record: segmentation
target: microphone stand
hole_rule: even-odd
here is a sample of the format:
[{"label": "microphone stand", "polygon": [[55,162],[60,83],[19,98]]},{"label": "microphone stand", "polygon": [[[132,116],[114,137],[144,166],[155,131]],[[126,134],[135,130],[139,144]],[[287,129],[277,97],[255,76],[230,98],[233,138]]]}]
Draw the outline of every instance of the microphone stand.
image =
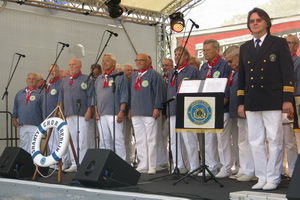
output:
[{"label": "microphone stand", "polygon": [[[178,166],[178,162],[177,159],[176,160],[176,165],[174,169],[174,171],[175,172],[171,173],[171,159],[172,155],[171,150],[171,135],[170,126],[171,128],[170,123],[170,111],[169,106],[170,102],[171,102],[176,99],[173,97],[169,99],[168,99],[161,103],[164,105],[166,105],[166,108],[168,112],[169,120],[168,134],[169,140],[168,139],[169,153],[168,151],[169,157],[169,165],[170,163],[169,170],[170,174],[168,174],[163,176],[157,177],[150,179],[148,180],[150,181],[155,180],[161,178],[162,178],[175,174],[180,174],[179,170],[177,166]],[[176,158],[177,158],[177,142],[176,144]],[[177,137],[177,132],[176,135]]]},{"label": "microphone stand", "polygon": [[[9,95],[8,89],[12,80],[13,77],[18,65],[22,55],[19,55],[19,57],[16,64],[14,69],[10,77],[2,97],[2,101],[3,100],[5,96],[6,98],[5,97],[6,103],[6,112],[5,110],[6,116],[6,130],[7,140],[9,136],[8,129],[8,93]],[[6,142],[6,146],[8,146],[8,139]],[[11,146],[12,144],[12,139],[11,141]],[[12,132],[12,129],[11,130]]]},{"label": "microphone stand", "polygon": [[113,96],[114,96],[113,99],[114,103],[113,104],[113,150],[115,153],[115,110],[116,112],[115,105],[116,104],[115,100],[116,102],[115,95],[116,97],[115,92],[116,88],[115,81],[115,76],[113,76],[112,88]]},{"label": "microphone stand", "polygon": [[79,136],[80,132],[79,127],[79,118],[81,106],[81,99],[77,99],[76,105],[77,115],[77,159],[76,161],[77,169],[79,169],[79,153],[80,149],[79,144]]},{"label": "microphone stand", "polygon": [[[59,58],[61,54],[64,49],[65,45],[66,46],[68,45],[63,44],[61,49],[54,62],[52,65],[57,65],[58,58]],[[43,87],[41,89],[40,94],[44,89],[45,87],[46,89],[47,81],[48,79],[51,73],[52,73],[53,67],[52,67],[47,76],[44,83]]]},{"label": "microphone stand", "polygon": [[[202,154],[202,165],[201,165],[196,169],[190,172],[186,175],[175,182],[173,185],[175,185],[181,181],[184,180],[195,172],[199,170],[202,170],[203,180],[203,182],[206,182],[211,179],[206,179],[205,175],[205,171],[206,171],[210,174],[212,179],[221,187],[223,187],[223,184],[222,184],[218,181],[213,173],[209,170],[207,165],[205,165],[205,136],[204,132],[201,136],[202,146],[201,150]],[[196,24],[191,19],[192,25],[187,38],[186,40],[183,48],[185,48],[190,37],[191,32],[194,26],[197,28],[200,27]],[[178,63],[182,56],[183,52],[181,52],[180,57],[175,68],[176,69],[174,72],[173,76],[175,76],[176,89],[176,91],[178,86],[177,79],[178,71],[177,73]],[[177,153],[177,133],[175,133],[176,135],[176,155]],[[175,169],[174,170],[175,172]]]},{"label": "microphone stand", "polygon": [[[178,134],[180,133],[175,132],[175,164],[174,168],[173,173],[167,175],[165,176],[172,175],[176,175],[181,176],[180,171],[178,167]],[[179,74],[177,70],[178,68],[179,63],[183,54],[183,49],[182,52],[181,51],[180,56],[177,63],[176,64],[173,75],[171,79],[172,81],[173,77],[175,80],[176,94],[177,96],[178,83],[178,79],[177,79],[178,74]],[[193,23],[190,30],[187,38],[183,47],[184,50],[186,46],[192,30],[195,25],[197,27],[195,23]],[[165,101],[166,102],[168,107],[169,108],[169,104],[171,101],[175,100],[173,96],[172,98]],[[169,118],[171,118],[170,113],[170,109],[169,109],[168,109],[169,116]],[[171,119],[168,120],[170,120],[169,125],[170,127],[171,123]],[[171,141],[171,134],[169,134],[170,139]],[[185,179],[181,179],[179,180],[183,180]],[[174,186],[176,184],[175,182]],[[171,150],[171,145],[170,148]],[[164,175],[163,177],[165,177]],[[153,180],[152,178],[151,180]],[[170,133],[170,130],[169,131]]]}]

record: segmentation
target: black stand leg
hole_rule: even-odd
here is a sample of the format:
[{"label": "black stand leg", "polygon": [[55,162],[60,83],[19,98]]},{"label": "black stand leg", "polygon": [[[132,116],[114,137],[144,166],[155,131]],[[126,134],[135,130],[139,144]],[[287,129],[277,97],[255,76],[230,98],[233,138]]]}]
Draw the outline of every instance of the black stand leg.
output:
[{"label": "black stand leg", "polygon": [[[196,169],[190,172],[185,176],[175,182],[173,185],[175,185],[186,178],[193,174],[195,172],[199,170],[201,171],[202,169],[202,180],[203,182],[207,182],[208,180],[213,179],[221,188],[225,186],[224,185],[218,181],[213,173],[209,170],[207,165],[205,165],[205,136],[204,132],[201,136],[202,144],[201,150],[202,160],[202,164]],[[205,173],[206,175],[206,170],[210,175],[211,176],[210,178],[206,178]]]}]

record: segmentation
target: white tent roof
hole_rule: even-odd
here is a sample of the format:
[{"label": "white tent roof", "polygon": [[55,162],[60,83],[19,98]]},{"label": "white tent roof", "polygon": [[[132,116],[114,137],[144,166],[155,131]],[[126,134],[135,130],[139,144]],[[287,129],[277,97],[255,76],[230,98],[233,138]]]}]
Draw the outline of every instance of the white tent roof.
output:
[{"label": "white tent roof", "polygon": [[[179,11],[183,12],[191,8],[203,0],[121,0],[120,6],[122,7],[124,11],[122,15],[119,19],[125,21],[131,21],[131,22],[147,24],[164,23],[168,16],[173,13]],[[34,6],[55,9],[84,14],[87,15],[99,16],[101,17],[110,18],[105,3],[110,0],[66,0],[62,1],[54,0],[7,0],[5,1],[18,3],[24,5]]]}]

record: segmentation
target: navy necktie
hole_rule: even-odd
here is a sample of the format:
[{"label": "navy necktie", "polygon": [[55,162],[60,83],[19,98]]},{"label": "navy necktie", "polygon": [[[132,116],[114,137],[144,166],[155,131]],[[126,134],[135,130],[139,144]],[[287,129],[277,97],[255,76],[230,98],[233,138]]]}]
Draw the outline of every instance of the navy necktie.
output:
[{"label": "navy necktie", "polygon": [[260,49],[260,44],[259,44],[261,40],[260,39],[256,39],[255,43],[256,41],[256,52],[258,53]]}]

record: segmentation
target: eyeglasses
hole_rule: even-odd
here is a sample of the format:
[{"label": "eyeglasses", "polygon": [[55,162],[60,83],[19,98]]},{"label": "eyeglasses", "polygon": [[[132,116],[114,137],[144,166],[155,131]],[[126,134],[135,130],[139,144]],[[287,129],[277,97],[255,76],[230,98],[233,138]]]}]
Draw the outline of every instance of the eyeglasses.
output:
[{"label": "eyeglasses", "polygon": [[288,41],[286,42],[289,44],[298,44],[296,42]]},{"label": "eyeglasses", "polygon": [[235,57],[234,55],[232,59],[227,61],[229,63],[227,64],[232,64],[232,63],[234,59],[237,55],[235,55]]},{"label": "eyeglasses", "polygon": [[145,62],[147,60],[143,59],[136,59],[133,61],[138,62]]},{"label": "eyeglasses", "polygon": [[264,20],[261,18],[257,18],[259,19],[252,19],[248,22],[251,24],[254,24],[255,22],[258,23],[262,22]]}]

